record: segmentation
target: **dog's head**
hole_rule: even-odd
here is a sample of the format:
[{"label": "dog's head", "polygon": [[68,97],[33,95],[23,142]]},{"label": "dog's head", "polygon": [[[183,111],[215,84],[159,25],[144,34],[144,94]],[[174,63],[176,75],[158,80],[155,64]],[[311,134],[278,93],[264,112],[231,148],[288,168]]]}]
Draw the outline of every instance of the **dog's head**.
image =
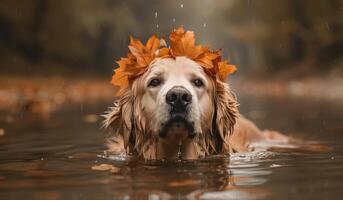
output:
[{"label": "dog's head", "polygon": [[[212,100],[214,86],[213,83],[198,64],[191,60],[185,57],[178,57],[174,59],[170,58],[156,60],[142,77],[142,83],[139,89],[143,91],[141,96],[142,112],[144,116],[148,116],[150,120],[148,124],[153,134],[163,138],[172,138],[180,141],[186,137],[193,138],[202,133],[202,126],[205,126],[210,120],[214,110],[214,103]],[[178,136],[176,139],[174,135]]]},{"label": "dog's head", "polygon": [[[106,115],[105,126],[110,127],[115,138],[122,140],[122,144],[121,151],[129,151],[142,155],[147,159],[161,158],[159,151],[170,152],[180,151],[180,146],[192,146],[193,150],[187,147],[183,147],[184,150],[193,155],[183,156],[193,158],[222,151],[223,145],[227,136],[232,132],[236,117],[238,114],[236,101],[230,91],[229,86],[218,77],[208,72],[198,63],[191,59],[184,56],[177,56],[175,57],[157,58],[152,61],[144,72],[132,80],[131,86],[126,89],[115,104],[115,107]],[[168,157],[168,153],[164,153],[162,157]],[[176,156],[172,152],[170,156]]]}]

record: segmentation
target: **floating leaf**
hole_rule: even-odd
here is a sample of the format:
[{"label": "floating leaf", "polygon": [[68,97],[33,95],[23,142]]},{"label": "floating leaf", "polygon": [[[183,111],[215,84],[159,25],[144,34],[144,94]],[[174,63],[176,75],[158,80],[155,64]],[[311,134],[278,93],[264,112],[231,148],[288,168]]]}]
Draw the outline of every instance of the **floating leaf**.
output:
[{"label": "floating leaf", "polygon": [[108,164],[101,164],[99,165],[95,165],[91,167],[92,170],[101,171],[109,171],[113,173],[119,172],[120,169],[112,165]]},{"label": "floating leaf", "polygon": [[172,181],[168,183],[168,186],[173,187],[183,187],[196,186],[200,184],[200,181],[199,180],[191,179],[186,179],[184,180]]}]

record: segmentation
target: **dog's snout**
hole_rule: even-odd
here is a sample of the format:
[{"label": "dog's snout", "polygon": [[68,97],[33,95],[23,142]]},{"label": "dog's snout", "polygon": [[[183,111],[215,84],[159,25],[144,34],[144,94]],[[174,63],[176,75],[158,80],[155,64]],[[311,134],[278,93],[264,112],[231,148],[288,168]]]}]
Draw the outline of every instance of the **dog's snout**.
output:
[{"label": "dog's snout", "polygon": [[172,88],[167,92],[166,97],[166,102],[170,105],[176,108],[179,108],[184,109],[192,100],[192,96],[190,92],[185,88],[181,86],[177,86]]}]

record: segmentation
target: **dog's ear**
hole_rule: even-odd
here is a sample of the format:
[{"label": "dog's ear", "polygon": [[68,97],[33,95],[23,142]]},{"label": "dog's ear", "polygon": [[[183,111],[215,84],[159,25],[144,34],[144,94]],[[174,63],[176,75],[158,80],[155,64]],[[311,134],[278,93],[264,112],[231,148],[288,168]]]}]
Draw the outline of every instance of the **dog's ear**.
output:
[{"label": "dog's ear", "polygon": [[212,124],[215,142],[216,144],[216,151],[218,152],[222,150],[223,141],[225,145],[225,140],[233,131],[234,126],[236,122],[236,119],[239,115],[237,102],[235,98],[231,92],[228,84],[218,80],[215,83],[214,101],[215,105],[215,111],[213,120]]},{"label": "dog's ear", "polygon": [[109,144],[109,151],[113,151],[120,152],[125,150],[129,144],[131,139],[132,125],[132,106],[133,104],[132,92],[128,90],[114,103],[114,107],[110,107],[108,112],[104,115],[105,119],[103,123],[104,128],[108,129],[110,133]]}]

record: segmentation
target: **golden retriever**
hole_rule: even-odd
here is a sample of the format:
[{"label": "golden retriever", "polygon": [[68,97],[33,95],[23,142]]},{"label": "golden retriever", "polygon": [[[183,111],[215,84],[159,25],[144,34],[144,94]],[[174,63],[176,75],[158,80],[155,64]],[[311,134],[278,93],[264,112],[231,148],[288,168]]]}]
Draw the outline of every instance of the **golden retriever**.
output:
[{"label": "golden retriever", "polygon": [[[128,87],[120,95],[114,105],[105,116],[104,125],[109,129],[110,135],[108,142],[108,152],[116,154],[129,154],[149,160],[155,159],[159,160],[182,159],[195,159],[215,154],[227,154],[237,152],[252,151],[251,143],[263,140],[276,139],[287,143],[288,138],[276,132],[259,130],[253,123],[239,114],[238,104],[227,83],[222,80],[211,75],[202,64],[193,59],[188,55],[182,56],[165,57],[161,56],[152,58],[144,71],[129,79]],[[158,51],[165,46],[164,42],[158,42],[159,46],[151,50]],[[182,35],[178,39],[183,42],[182,37],[191,37],[181,30]],[[131,53],[128,57],[135,55],[136,49],[130,48]],[[183,45],[182,48],[192,48],[192,45]],[[133,62],[139,62],[139,58],[132,58]],[[130,61],[124,59],[125,62],[130,63]],[[176,37],[171,35],[171,40]]]}]

